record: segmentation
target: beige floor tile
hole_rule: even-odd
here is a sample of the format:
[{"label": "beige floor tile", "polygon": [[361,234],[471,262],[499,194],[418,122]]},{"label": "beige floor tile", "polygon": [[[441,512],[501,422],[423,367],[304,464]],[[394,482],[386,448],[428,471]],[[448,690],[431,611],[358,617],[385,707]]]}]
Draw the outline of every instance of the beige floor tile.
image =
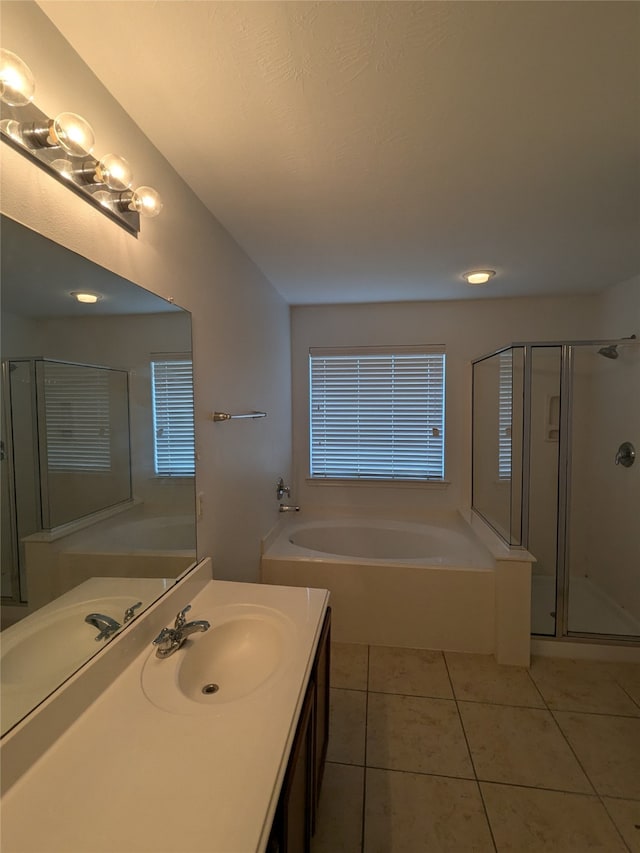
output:
[{"label": "beige floor tile", "polygon": [[546,707],[526,668],[498,665],[493,656],[446,652],[445,657],[456,698],[460,700],[477,701],[487,703],[534,707]]},{"label": "beige floor tile", "polygon": [[603,798],[604,805],[632,853],[640,853],[640,801],[608,798]]},{"label": "beige floor tile", "polygon": [[366,705],[367,697],[366,692],[341,689],[331,689],[330,729],[327,760],[340,763],[363,765],[364,761]]},{"label": "beige floor tile", "polygon": [[364,785],[364,767],[326,763],[317,819],[316,832],[311,844],[311,853],[361,853]]},{"label": "beige floor tile", "polygon": [[547,704],[553,710],[575,711],[589,713],[619,714],[623,715],[640,716],[640,709],[616,681],[616,666],[602,662],[553,658],[535,657],[532,662],[530,673]]},{"label": "beige floor tile", "polygon": [[331,643],[331,687],[361,690],[367,690],[368,650],[368,646],[364,645],[337,643]]},{"label": "beige floor tile", "polygon": [[561,712],[554,712],[558,723],[568,739],[584,769],[598,793],[605,796],[640,799],[640,719],[635,718]]},{"label": "beige floor tile", "polygon": [[497,848],[500,853],[588,853],[624,853],[625,847],[616,829],[598,797],[578,794],[494,784],[484,782],[480,784]]},{"label": "beige floor tile", "polygon": [[433,651],[371,646],[369,662],[369,689],[373,691],[440,698],[453,698],[453,695],[442,652]]},{"label": "beige floor tile", "polygon": [[525,785],[569,791],[592,793],[592,788],[580,767],[549,711],[538,709],[460,702],[459,707],[478,779],[516,785]]},{"label": "beige floor tile", "polygon": [[622,688],[635,702],[640,708],[640,663],[618,663],[614,665],[614,676],[616,681]]},{"label": "beige floor tile", "polygon": [[494,851],[493,845],[477,784],[473,781],[374,769],[367,771],[364,853],[417,853],[432,851],[455,853]]},{"label": "beige floor tile", "polygon": [[473,778],[473,772],[455,702],[449,700],[376,693],[369,693],[367,729],[367,766],[413,772],[431,773],[464,778]]}]

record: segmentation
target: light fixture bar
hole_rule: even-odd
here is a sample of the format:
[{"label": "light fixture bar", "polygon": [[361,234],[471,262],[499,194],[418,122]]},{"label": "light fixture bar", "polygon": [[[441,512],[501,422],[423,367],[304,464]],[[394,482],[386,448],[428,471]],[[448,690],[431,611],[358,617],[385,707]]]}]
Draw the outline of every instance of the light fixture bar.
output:
[{"label": "light fixture bar", "polygon": [[[87,171],[95,170],[100,162],[89,156],[83,158],[69,169],[59,168],[68,155],[58,146],[46,145],[42,147],[29,145],[28,132],[22,137],[21,128],[46,128],[52,120],[32,103],[17,107],[11,106],[5,103],[2,109],[2,120],[0,124],[0,135],[3,141],[62,183],[132,235],[137,237],[140,230],[140,217],[137,211],[122,207],[118,202],[120,193],[111,191],[103,183],[87,182],[85,175]],[[53,165],[54,161],[58,168]]]}]

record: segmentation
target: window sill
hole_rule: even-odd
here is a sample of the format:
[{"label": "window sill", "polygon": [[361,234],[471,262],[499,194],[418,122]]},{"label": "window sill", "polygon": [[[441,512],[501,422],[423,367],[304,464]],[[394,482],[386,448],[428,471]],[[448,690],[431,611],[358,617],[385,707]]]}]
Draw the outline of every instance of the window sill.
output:
[{"label": "window sill", "polygon": [[306,483],[311,486],[332,487],[391,488],[447,489],[451,481],[441,480],[399,480],[357,479],[319,478],[306,478]]}]

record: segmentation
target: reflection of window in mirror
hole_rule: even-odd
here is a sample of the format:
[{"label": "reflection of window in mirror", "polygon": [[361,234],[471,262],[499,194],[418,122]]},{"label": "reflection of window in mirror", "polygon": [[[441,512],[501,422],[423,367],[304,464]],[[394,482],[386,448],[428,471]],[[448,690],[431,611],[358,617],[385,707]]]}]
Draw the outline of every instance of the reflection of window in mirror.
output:
[{"label": "reflection of window in mirror", "polygon": [[190,354],[153,354],[151,364],[154,436],[154,453],[155,475],[163,477],[179,477],[194,476],[195,466],[193,394],[193,372]]}]

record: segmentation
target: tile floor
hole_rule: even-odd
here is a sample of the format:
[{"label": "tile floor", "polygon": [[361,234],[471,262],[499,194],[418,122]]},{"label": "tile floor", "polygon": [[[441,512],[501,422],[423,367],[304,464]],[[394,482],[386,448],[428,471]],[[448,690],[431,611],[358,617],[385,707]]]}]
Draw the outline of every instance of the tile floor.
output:
[{"label": "tile floor", "polygon": [[530,670],[498,666],[492,657],[369,646],[332,645],[332,701],[330,742],[313,853],[400,853],[490,851],[521,853],[640,853],[640,665],[535,658]]}]

